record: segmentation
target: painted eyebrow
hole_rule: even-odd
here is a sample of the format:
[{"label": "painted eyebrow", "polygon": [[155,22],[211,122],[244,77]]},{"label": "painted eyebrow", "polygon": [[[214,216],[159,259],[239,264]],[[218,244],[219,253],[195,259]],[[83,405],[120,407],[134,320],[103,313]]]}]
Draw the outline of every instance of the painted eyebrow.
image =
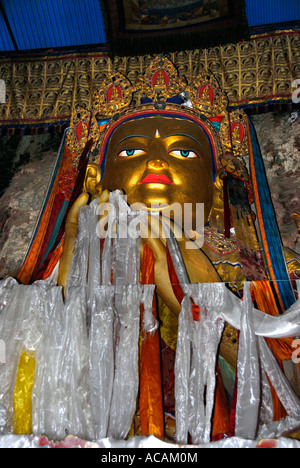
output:
[{"label": "painted eyebrow", "polygon": [[181,136],[186,137],[193,140],[205,151],[205,150],[201,143],[195,138],[189,135],[180,133],[175,133],[177,134],[172,134],[168,135],[163,138],[164,139],[175,136]]},{"label": "painted eyebrow", "polygon": [[124,138],[119,142],[117,144],[114,148],[112,152],[113,154],[114,152],[118,146],[126,140],[131,138],[135,138],[139,137],[140,138],[144,138],[152,141],[152,138],[149,137],[144,135],[132,135],[128,136]]}]

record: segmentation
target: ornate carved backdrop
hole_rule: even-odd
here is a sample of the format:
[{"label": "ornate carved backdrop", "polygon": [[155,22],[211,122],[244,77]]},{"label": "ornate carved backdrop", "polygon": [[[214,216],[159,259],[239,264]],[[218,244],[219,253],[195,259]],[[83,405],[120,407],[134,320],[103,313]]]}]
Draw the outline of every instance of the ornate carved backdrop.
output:
[{"label": "ornate carved backdrop", "polygon": [[[0,78],[6,82],[6,104],[0,104],[0,126],[11,127],[49,125],[69,121],[75,104],[89,108],[94,90],[104,78],[106,73],[115,68],[124,73],[134,82],[150,63],[151,56],[125,57],[117,57],[112,61],[105,52],[94,52],[83,54],[37,56],[13,56],[0,59]],[[207,49],[173,53],[168,56],[177,66],[181,75],[185,75],[189,82],[203,69],[209,69],[219,79],[222,89],[227,93],[231,107],[246,107],[278,102],[291,102],[292,82],[300,76],[300,31],[287,31],[271,35],[256,36],[250,41]]]}]

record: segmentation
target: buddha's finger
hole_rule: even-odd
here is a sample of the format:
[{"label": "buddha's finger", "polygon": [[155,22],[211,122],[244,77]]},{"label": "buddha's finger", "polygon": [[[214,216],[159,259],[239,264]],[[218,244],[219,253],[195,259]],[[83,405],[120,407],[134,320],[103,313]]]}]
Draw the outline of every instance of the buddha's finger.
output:
[{"label": "buddha's finger", "polygon": [[110,207],[109,200],[110,192],[107,190],[105,190],[99,195],[98,200],[98,209],[97,213],[99,216],[99,220],[101,221],[103,217],[108,215],[110,211]]},{"label": "buddha's finger", "polygon": [[106,189],[102,192],[101,193],[98,198],[99,205],[104,204],[106,204],[109,200],[110,193],[109,190]]},{"label": "buddha's finger", "polygon": [[73,205],[69,213],[67,220],[67,226],[71,224],[71,225],[76,224],[76,226],[77,226],[79,214],[80,209],[88,203],[89,199],[89,195],[85,192],[83,192],[78,198]]},{"label": "buddha's finger", "polygon": [[140,225],[140,231],[143,245],[144,243],[146,244],[152,249],[154,256],[156,260],[161,260],[164,256],[166,251],[165,246],[161,239],[157,233],[154,233],[151,224],[147,223],[145,218],[145,222],[141,222]]},{"label": "buddha's finger", "polygon": [[183,231],[182,226],[176,223],[169,217],[164,216],[155,214],[151,214],[148,218],[148,223],[150,227],[151,233],[152,237],[160,239],[165,246],[166,246],[169,238],[170,240],[171,235],[176,238],[178,242],[186,239]]},{"label": "buddha's finger", "polygon": [[60,262],[58,278],[58,285],[63,286],[65,292],[69,272],[74,252],[75,244],[78,228],[78,224],[79,212],[81,208],[87,204],[89,199],[89,195],[84,192],[78,198],[73,205],[67,218],[65,234],[64,250]]}]

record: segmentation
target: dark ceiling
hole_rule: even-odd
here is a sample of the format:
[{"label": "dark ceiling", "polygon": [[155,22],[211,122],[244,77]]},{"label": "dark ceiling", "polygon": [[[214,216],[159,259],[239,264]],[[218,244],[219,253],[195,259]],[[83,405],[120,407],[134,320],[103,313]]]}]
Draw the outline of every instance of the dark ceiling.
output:
[{"label": "dark ceiling", "polygon": [[[100,3],[100,0],[0,0],[0,52],[36,50],[37,49],[49,49],[67,47],[78,47],[90,45],[105,45],[105,31]],[[246,0],[246,13],[250,28],[262,25],[272,25],[280,23],[286,23],[300,20],[300,0]]]}]

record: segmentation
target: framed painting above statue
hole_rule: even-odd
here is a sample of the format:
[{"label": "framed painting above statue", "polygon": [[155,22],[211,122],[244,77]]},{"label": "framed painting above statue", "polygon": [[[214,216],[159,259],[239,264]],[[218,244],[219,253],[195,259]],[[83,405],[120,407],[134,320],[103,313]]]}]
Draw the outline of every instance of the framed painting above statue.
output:
[{"label": "framed painting above statue", "polygon": [[107,46],[110,56],[131,56],[144,54],[167,53],[176,51],[212,47],[249,39],[249,30],[245,12],[245,0],[183,0],[179,2],[174,0],[100,0],[106,28]]}]

